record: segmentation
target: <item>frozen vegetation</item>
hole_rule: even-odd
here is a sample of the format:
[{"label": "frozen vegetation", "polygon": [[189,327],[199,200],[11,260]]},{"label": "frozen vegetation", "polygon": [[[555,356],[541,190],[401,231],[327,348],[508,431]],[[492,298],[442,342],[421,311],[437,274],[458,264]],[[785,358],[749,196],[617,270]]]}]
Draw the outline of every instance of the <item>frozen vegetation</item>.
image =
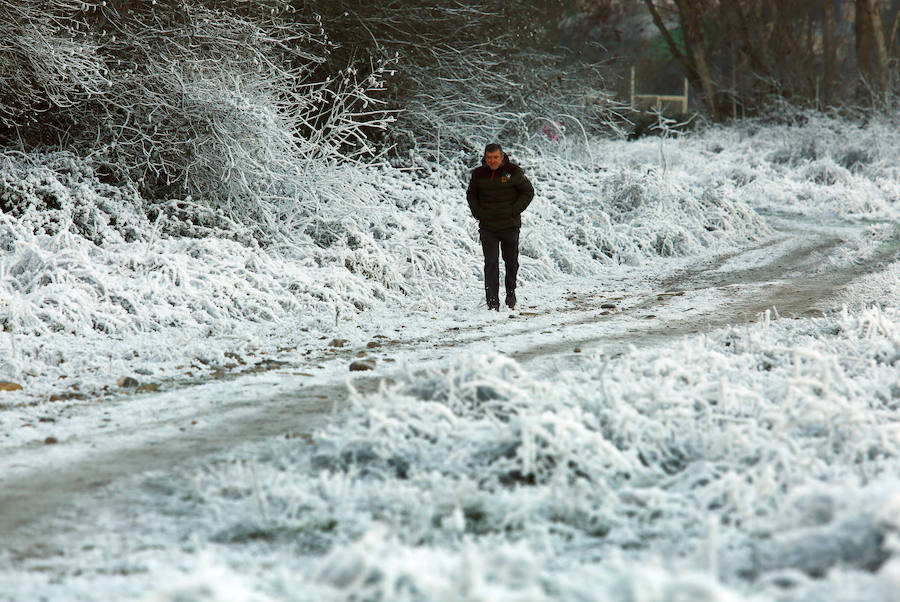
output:
[{"label": "frozen vegetation", "polygon": [[[237,444],[225,454],[118,482],[100,497],[50,519],[60,525],[48,556],[16,549],[0,553],[0,599],[303,600],[595,600],[647,602],[758,600],[898,600],[900,577],[900,277],[892,257],[820,304],[818,315],[793,319],[779,315],[777,304],[755,321],[620,345],[513,360],[525,345],[507,337],[510,320],[485,315],[477,233],[464,201],[465,178],[480,149],[443,153],[437,163],[412,153],[405,165],[369,167],[322,163],[290,202],[266,208],[273,235],[262,242],[254,224],[227,218],[189,199],[149,203],[134,190],[103,184],[88,161],[63,153],[39,156],[6,152],[0,159],[2,201],[20,209],[0,215],[0,378],[23,389],[0,393],[0,447],[15,449],[38,439],[40,416],[65,421],[53,394],[68,396],[65,413],[114,397],[117,419],[127,424],[131,407],[147,414],[195,383],[279,362],[300,367],[303,350],[337,337],[358,344],[405,329],[421,340],[376,391],[359,392],[312,436]],[[536,138],[509,153],[525,168],[539,193],[524,218],[520,288],[523,308],[556,312],[570,291],[652,292],[656,282],[703,258],[764,245],[784,221],[838,232],[844,243],[820,270],[852,269],[880,249],[898,247],[900,132],[895,123],[875,120],[865,126],[806,114],[787,121],[707,128],[682,138],[645,138],[634,142]],[[488,341],[429,356],[426,349],[456,324],[485,334]],[[124,397],[116,382],[127,376],[158,384],[162,393]],[[215,404],[227,380],[216,389],[197,388],[203,403]],[[754,261],[737,253],[723,270]],[[716,299],[693,299],[715,314]]]}]

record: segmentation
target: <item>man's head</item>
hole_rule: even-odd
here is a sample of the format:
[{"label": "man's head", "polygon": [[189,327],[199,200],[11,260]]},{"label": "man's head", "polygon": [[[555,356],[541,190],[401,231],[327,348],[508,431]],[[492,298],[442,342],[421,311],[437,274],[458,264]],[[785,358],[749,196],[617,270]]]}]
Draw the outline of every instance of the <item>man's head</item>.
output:
[{"label": "man's head", "polygon": [[503,152],[501,146],[496,143],[492,143],[485,146],[484,160],[486,165],[492,170],[498,169],[501,165],[503,161]]}]

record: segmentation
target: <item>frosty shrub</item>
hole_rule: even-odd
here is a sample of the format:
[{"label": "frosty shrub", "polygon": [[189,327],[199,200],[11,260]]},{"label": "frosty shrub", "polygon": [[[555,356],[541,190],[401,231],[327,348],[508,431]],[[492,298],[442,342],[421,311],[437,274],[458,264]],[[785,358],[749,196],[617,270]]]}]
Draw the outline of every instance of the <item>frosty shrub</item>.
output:
[{"label": "frosty shrub", "polygon": [[[42,154],[0,153],[0,213],[14,219],[21,231],[30,235],[53,237],[66,233],[77,235],[99,245],[138,241],[146,237],[149,225],[143,210],[143,201],[136,191],[128,187],[117,187],[99,182],[89,163],[65,152]],[[7,251],[12,251],[15,240],[9,239],[4,244]],[[14,222],[5,220],[8,225]]]},{"label": "frosty shrub", "polygon": [[[561,141],[537,141],[523,152],[522,162],[532,175],[544,202],[534,204],[533,215],[522,219],[539,221],[540,234],[522,236],[522,254],[532,258],[548,258],[557,269],[570,273],[589,274],[608,264],[640,264],[651,258],[680,256],[711,248],[725,241],[750,240],[768,233],[769,227],[741,196],[739,188],[714,178],[695,179],[679,164],[667,169],[658,161],[658,141],[593,140],[587,146],[574,138]],[[684,140],[673,153],[685,152],[684,158],[695,157],[691,140]]]},{"label": "frosty shrub", "polygon": [[[546,44],[523,46],[520,39],[540,40],[550,35],[552,21],[535,19],[535,12],[549,8],[522,2],[486,8],[482,3],[442,2],[432,6],[362,2],[290,3],[272,0],[227,3],[169,0],[150,2],[0,2],[10,17],[0,24],[0,38],[7,52],[0,54],[0,74],[21,87],[21,94],[0,93],[0,140],[18,150],[61,148],[87,158],[100,181],[134,186],[144,200],[143,210],[160,232],[201,237],[228,230],[228,238],[266,246],[295,247],[299,232],[311,236],[321,248],[358,238],[344,222],[360,217],[356,181],[371,181],[344,169],[377,162],[395,141],[442,167],[460,149],[478,148],[489,138],[521,139],[553,115],[582,130],[602,122],[607,106],[594,82],[602,81],[598,73],[583,78],[573,70],[546,86],[562,58]],[[366,198],[384,202],[386,195],[364,186]]]},{"label": "frosty shrub", "polygon": [[696,140],[706,140],[717,156],[708,162],[711,177],[723,177],[737,184],[741,198],[755,199],[758,206],[818,213],[894,219],[900,209],[900,170],[896,167],[900,161],[900,138],[895,117],[881,115],[866,121],[851,120],[828,114],[783,109],[782,125],[767,125],[765,120],[750,120],[729,128],[711,128]]},{"label": "frosty shrub", "polygon": [[282,233],[279,220],[310,199],[305,182],[316,179],[315,168],[374,154],[363,130],[384,128],[390,118],[373,96],[382,86],[383,67],[376,66],[361,74],[350,68],[322,81],[309,78],[316,65],[324,61],[332,45],[318,21],[300,22],[289,4],[268,0],[225,4],[160,0],[152,2],[0,2],[0,9],[11,17],[1,22],[0,74],[17,84],[0,93],[1,134],[8,145],[35,147],[51,145],[90,156],[100,177],[135,183],[146,199],[193,198],[254,229],[254,235],[265,243]]},{"label": "frosty shrub", "polygon": [[42,120],[56,126],[54,111],[80,110],[92,97],[106,94],[111,83],[99,42],[87,36],[73,35],[80,26],[79,16],[90,10],[90,5],[79,0],[17,1],[1,0],[0,8],[0,70],[4,83],[0,92],[0,124],[4,138],[11,143],[21,131],[26,137],[32,131],[40,142],[45,134],[50,139],[61,132],[43,131]]}]

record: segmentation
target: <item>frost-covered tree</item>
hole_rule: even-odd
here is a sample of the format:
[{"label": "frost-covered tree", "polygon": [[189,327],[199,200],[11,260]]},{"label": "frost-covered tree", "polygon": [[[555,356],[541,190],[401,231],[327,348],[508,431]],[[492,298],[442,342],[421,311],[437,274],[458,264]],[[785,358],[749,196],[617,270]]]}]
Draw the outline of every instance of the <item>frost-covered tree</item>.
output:
[{"label": "frost-covered tree", "polygon": [[224,3],[200,0],[57,1],[0,2],[0,75],[6,84],[0,88],[0,140],[5,146],[24,150],[59,147],[92,158],[106,178],[134,182],[148,198],[195,196],[226,204],[292,194],[287,188],[304,165],[338,159],[349,160],[371,152],[363,128],[384,127],[390,114],[378,108],[376,99],[384,71],[377,66],[364,73],[344,69],[323,80],[313,77],[317,66],[327,61],[333,46],[320,20],[302,18],[290,3],[277,0],[252,0]]},{"label": "frost-covered tree", "polygon": [[565,5],[559,0],[487,2],[460,0],[376,2],[345,0],[323,3],[310,0],[23,0],[0,0],[0,145],[20,150],[63,148],[90,158],[109,181],[133,182],[148,199],[192,196],[228,206],[297,196],[291,185],[312,165],[365,159],[393,146],[426,150],[444,145],[478,146],[487,138],[519,139],[548,120],[571,119],[586,127],[606,127],[611,107],[596,60],[574,60],[571,53],[556,46],[556,29]]}]

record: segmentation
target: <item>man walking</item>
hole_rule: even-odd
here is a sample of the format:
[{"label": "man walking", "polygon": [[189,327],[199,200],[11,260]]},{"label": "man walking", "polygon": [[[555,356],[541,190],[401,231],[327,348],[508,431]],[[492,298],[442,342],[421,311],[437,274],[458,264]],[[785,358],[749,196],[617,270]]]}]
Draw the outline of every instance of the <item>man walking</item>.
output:
[{"label": "man walking", "polygon": [[533,187],[519,166],[511,163],[499,144],[493,143],[486,146],[481,166],[472,171],[467,191],[467,201],[473,217],[479,221],[479,231],[484,257],[484,283],[488,309],[499,311],[499,256],[502,252],[505,268],[505,303],[512,310],[517,302],[515,292],[518,267],[518,244],[522,213],[530,204],[534,195]]}]

